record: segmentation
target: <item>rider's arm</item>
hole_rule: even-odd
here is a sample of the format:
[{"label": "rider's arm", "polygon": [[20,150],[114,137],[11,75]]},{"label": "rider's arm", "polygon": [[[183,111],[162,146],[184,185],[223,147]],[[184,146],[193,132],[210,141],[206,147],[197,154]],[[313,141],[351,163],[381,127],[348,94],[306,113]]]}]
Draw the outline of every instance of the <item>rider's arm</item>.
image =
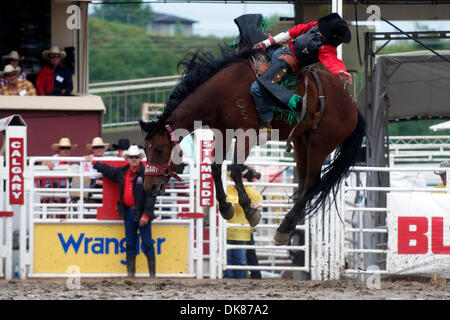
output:
[{"label": "rider's arm", "polygon": [[269,35],[269,38],[263,41],[263,43],[267,49],[270,45],[271,45],[283,43],[291,39],[295,38],[304,33],[308,30],[313,26],[317,25],[319,23],[316,21],[312,21],[312,22],[305,24],[299,24],[285,32],[282,32],[278,34],[272,38]]},{"label": "rider's arm", "polygon": [[342,60],[340,60],[337,56],[337,52],[336,47],[335,47],[331,45],[323,45],[323,46],[319,48],[319,53],[318,57],[320,62],[334,75],[338,77],[339,75],[339,71],[341,70],[345,72],[347,71],[346,67]]},{"label": "rider's arm", "polygon": [[289,34],[291,38],[295,38],[309,30],[312,27],[318,25],[318,22],[316,21],[312,21],[312,22],[305,24],[299,24],[288,30]]},{"label": "rider's arm", "polygon": [[269,38],[263,41],[264,44],[266,48],[272,45],[280,43],[283,43],[291,39],[289,32],[284,32],[280,33],[271,39]]},{"label": "rider's arm", "polygon": [[319,48],[319,53],[318,58],[327,69],[334,75],[342,80],[345,80],[352,84],[352,76],[348,73],[345,65],[342,60],[337,57],[337,51],[335,46],[329,45],[324,45]]}]

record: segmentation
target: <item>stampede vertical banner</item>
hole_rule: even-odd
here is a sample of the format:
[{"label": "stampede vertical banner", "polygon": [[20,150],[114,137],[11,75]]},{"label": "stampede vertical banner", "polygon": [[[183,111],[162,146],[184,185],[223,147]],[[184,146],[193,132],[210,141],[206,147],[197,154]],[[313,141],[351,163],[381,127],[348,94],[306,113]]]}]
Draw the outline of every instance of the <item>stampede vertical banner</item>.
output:
[{"label": "stampede vertical banner", "polygon": [[8,144],[9,142],[9,201],[10,205],[24,205],[24,182],[23,178],[24,164],[24,138],[10,138]]},{"label": "stampede vertical banner", "polygon": [[200,206],[205,207],[212,207],[214,204],[214,182],[212,174],[211,166],[213,155],[213,140],[201,140],[201,145],[200,182]]}]

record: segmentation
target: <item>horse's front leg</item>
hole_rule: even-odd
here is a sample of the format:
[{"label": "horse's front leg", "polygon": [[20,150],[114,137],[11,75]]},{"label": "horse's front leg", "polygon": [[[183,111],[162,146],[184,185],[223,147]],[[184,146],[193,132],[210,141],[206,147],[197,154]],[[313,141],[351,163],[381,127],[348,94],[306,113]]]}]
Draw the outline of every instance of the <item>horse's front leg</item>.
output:
[{"label": "horse's front leg", "polygon": [[233,180],[238,193],[239,203],[243,209],[246,217],[251,227],[255,226],[259,223],[261,216],[260,212],[255,208],[251,208],[251,201],[248,196],[245,190],[242,179],[243,164],[237,164],[233,163],[231,166],[231,177]]},{"label": "horse's front leg", "polygon": [[216,190],[216,198],[219,204],[219,210],[221,214],[224,219],[229,220],[233,217],[234,213],[234,209],[231,203],[226,201],[226,194],[224,190],[223,185],[221,174],[222,163],[218,163],[214,162],[211,166],[212,172]]}]

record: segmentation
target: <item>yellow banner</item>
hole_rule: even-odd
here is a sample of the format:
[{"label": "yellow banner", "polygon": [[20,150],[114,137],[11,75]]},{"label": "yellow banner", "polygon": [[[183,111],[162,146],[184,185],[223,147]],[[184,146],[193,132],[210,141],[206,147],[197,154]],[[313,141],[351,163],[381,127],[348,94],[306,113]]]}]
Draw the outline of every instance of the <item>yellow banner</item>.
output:
[{"label": "yellow banner", "polygon": [[[34,233],[34,274],[61,273],[67,273],[70,266],[79,267],[80,273],[87,273],[126,274],[126,245],[124,224],[35,224]],[[156,260],[156,274],[188,274],[188,225],[157,225],[153,224],[152,229],[152,240],[154,245]],[[139,236],[139,247],[136,262],[136,273],[149,273],[147,260],[141,249],[142,242]]]}]

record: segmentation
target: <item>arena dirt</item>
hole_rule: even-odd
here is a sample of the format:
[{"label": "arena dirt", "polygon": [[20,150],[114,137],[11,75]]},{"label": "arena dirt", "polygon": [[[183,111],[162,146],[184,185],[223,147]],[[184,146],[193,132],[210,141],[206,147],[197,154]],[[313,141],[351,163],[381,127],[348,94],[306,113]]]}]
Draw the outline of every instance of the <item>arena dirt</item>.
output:
[{"label": "arena dirt", "polygon": [[155,279],[138,278],[130,279],[123,278],[103,279],[81,278],[80,289],[69,289],[67,285],[67,279],[0,280],[0,299],[41,300],[60,300],[87,299],[91,300],[130,299],[147,299],[170,300],[176,299],[191,300],[207,300],[211,299],[226,300],[305,300],[328,299],[349,299],[353,300],[366,299],[388,300],[396,299],[409,300],[413,299],[422,300],[450,299],[450,284],[439,282],[381,281],[381,289],[369,289],[366,283],[352,280],[314,281],[307,281],[275,279],[252,280],[248,279],[240,280],[229,279],[217,280],[204,279],[200,280],[190,279],[159,278]]}]

